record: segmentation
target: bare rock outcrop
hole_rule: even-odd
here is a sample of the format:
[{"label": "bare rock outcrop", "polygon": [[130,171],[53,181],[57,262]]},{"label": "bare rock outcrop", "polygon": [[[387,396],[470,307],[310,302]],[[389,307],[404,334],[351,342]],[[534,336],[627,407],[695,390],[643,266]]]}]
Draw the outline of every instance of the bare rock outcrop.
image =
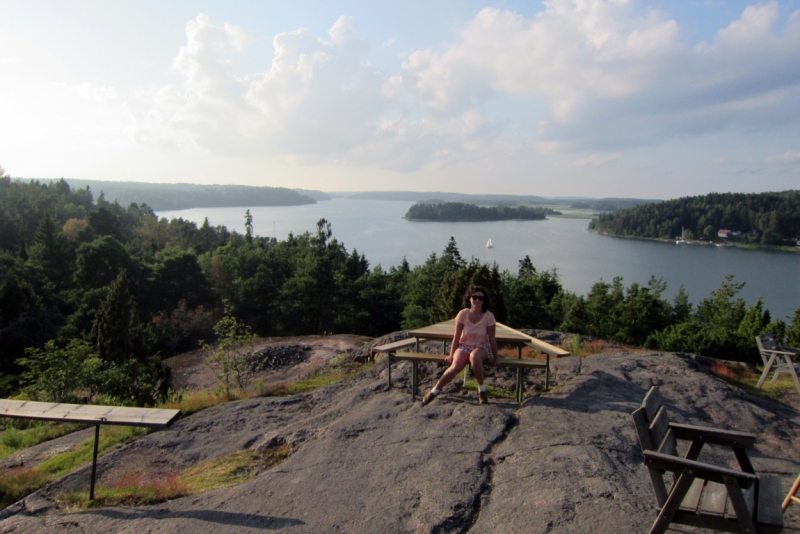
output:
[{"label": "bare rock outcrop", "polygon": [[[725,427],[759,433],[758,443],[751,456],[758,471],[781,474],[785,491],[800,471],[800,412],[787,406],[753,397],[708,373],[694,358],[669,354],[649,353],[632,355],[606,355],[558,361],[556,372],[560,386],[545,395],[527,398],[522,405],[494,398],[489,405],[478,405],[474,392],[463,393],[453,384],[426,408],[412,402],[408,393],[409,365],[400,363],[393,370],[394,387],[387,391],[384,362],[356,378],[312,393],[293,397],[251,399],[217,406],[181,420],[170,429],[150,435],[101,459],[99,469],[102,477],[110,476],[138,453],[169,460],[175,468],[246,447],[257,448],[289,443],[294,451],[284,463],[244,484],[149,507],[96,509],[69,515],[58,514],[52,502],[58,492],[88,484],[88,468],[76,473],[30,497],[22,511],[0,522],[0,532],[254,532],[268,530],[291,532],[503,532],[614,533],[647,531],[655,516],[655,502],[630,417],[650,386],[658,384],[675,421]],[[709,447],[700,458],[735,465],[733,456]],[[800,530],[800,514],[795,506],[784,516],[789,527]],[[423,374],[428,388],[440,370],[430,366]]]}]

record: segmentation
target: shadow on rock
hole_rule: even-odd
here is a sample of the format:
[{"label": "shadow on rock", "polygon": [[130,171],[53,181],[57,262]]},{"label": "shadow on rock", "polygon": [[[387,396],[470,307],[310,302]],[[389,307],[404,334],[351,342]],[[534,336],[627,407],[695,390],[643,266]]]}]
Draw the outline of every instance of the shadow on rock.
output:
[{"label": "shadow on rock", "polygon": [[103,509],[83,512],[79,515],[98,515],[113,519],[131,520],[138,519],[164,520],[183,519],[190,519],[233,526],[256,528],[267,530],[276,530],[306,524],[298,519],[251,514],[209,510],[188,510],[180,511],[158,510],[135,510]]}]

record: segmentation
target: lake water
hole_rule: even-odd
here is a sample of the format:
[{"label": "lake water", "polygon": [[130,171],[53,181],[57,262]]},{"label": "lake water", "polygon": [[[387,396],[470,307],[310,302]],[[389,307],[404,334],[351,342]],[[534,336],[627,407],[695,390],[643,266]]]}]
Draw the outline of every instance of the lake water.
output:
[{"label": "lake water", "polygon": [[[379,264],[385,269],[401,263],[404,256],[412,266],[422,264],[432,252],[440,254],[452,235],[464,259],[474,257],[486,262],[496,262],[501,268],[516,272],[519,260],[528,254],[538,270],[556,268],[563,285],[571,291],[584,294],[600,279],[610,282],[614,276],[622,276],[625,287],[634,282],[646,284],[652,274],[668,282],[667,294],[671,297],[682,284],[694,303],[706,297],[720,285],[726,275],[733,274],[736,282],[747,282],[740,296],[752,305],[760,295],[775,318],[791,316],[800,305],[800,286],[797,279],[800,266],[800,254],[704,246],[686,246],[600,236],[587,230],[589,220],[553,218],[542,221],[508,221],[469,223],[443,223],[411,222],[401,219],[413,202],[346,199],[337,198],[304,206],[251,208],[255,233],[262,236],[276,236],[283,241],[289,233],[315,232],[317,220],[324,217],[332,224],[333,236],[345,245],[349,253],[355,248],[374,266]],[[181,217],[201,224],[206,216],[212,225],[223,225],[244,234],[244,207],[230,208],[203,208],[157,213],[166,218]],[[484,247],[490,237],[493,243],[494,249]]]}]

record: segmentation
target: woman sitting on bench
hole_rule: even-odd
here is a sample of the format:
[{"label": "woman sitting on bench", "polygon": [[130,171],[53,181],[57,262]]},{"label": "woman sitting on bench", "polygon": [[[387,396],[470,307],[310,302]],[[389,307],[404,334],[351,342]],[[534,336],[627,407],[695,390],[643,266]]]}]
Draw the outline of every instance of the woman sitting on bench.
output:
[{"label": "woman sitting on bench", "polygon": [[484,404],[488,403],[488,397],[484,384],[484,373],[483,366],[491,357],[493,365],[497,365],[499,355],[495,337],[496,327],[496,321],[492,313],[488,311],[489,303],[489,295],[486,289],[480,286],[471,286],[464,295],[463,303],[464,307],[457,315],[454,335],[449,356],[444,360],[451,365],[445,372],[431,391],[425,395],[422,401],[423,406],[430,403],[439,393],[443,387],[452,381],[465,366],[469,363],[479,386],[479,403]]}]

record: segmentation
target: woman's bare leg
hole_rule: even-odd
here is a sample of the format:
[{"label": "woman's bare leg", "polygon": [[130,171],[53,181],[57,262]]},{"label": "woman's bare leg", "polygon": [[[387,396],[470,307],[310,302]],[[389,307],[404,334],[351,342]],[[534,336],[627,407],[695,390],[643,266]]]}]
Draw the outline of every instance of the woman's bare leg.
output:
[{"label": "woman's bare leg", "polygon": [[458,348],[454,354],[452,363],[439,380],[435,386],[435,390],[440,390],[453,380],[464,368],[470,362],[470,355],[466,352]]},{"label": "woman's bare leg", "polygon": [[488,355],[485,349],[481,348],[477,348],[472,351],[469,359],[473,373],[479,386],[484,384],[484,373],[483,364],[486,359],[488,359]]}]

